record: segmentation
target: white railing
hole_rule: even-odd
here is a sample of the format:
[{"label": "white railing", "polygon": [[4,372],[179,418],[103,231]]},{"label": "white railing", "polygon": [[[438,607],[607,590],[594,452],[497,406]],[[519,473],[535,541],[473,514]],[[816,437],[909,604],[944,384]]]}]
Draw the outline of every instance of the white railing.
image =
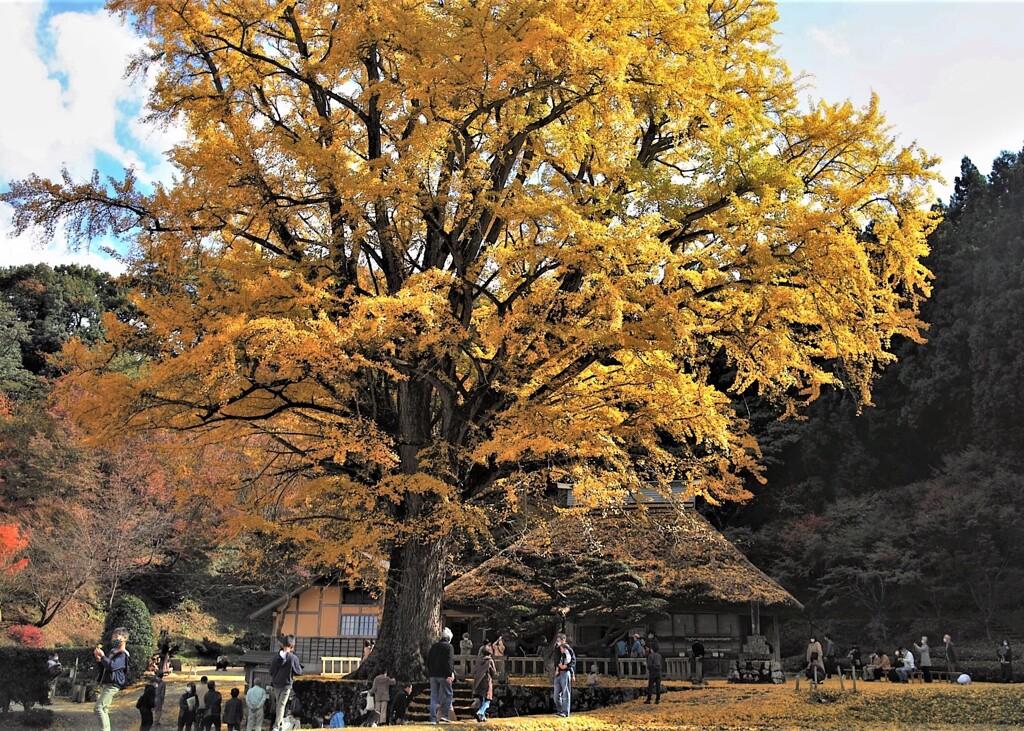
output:
[{"label": "white railing", "polygon": [[361,662],[361,657],[321,657],[322,668],[321,675],[347,675],[357,669]]},{"label": "white railing", "polygon": [[[585,676],[593,667],[599,675],[633,679],[643,679],[647,678],[646,658],[617,658],[577,656],[576,675]],[[494,658],[499,678],[550,675],[550,662],[539,656],[506,656]],[[691,657],[664,657],[663,678],[675,680],[689,680],[692,674]],[[463,678],[472,676],[475,666],[479,659],[477,655],[456,655],[455,660],[456,675]],[[725,677],[729,664],[736,660],[704,658],[702,673]]]},{"label": "white railing", "polygon": [[[584,676],[594,667],[599,675],[636,679],[647,678],[646,660],[642,658],[621,658],[614,660],[604,657],[593,657],[577,656],[577,675]],[[548,675],[550,670],[544,658],[537,656],[503,656],[494,659],[499,678]],[[355,671],[361,663],[361,657],[321,657],[322,675],[331,676],[343,676]],[[689,679],[691,675],[691,659],[686,657],[664,657],[663,678],[677,680]],[[480,658],[476,655],[455,655],[455,674],[461,678],[471,677]],[[703,674],[724,676],[733,660],[704,658]]]}]

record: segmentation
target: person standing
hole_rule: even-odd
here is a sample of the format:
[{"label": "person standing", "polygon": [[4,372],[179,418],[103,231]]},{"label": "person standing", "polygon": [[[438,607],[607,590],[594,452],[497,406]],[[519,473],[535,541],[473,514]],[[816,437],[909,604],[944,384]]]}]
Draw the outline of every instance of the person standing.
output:
[{"label": "person standing", "polygon": [[920,644],[914,644],[914,649],[918,652],[920,660],[920,667],[923,679],[925,683],[932,683],[931,668],[932,665],[930,655],[930,649],[927,636],[922,636]]},{"label": "person standing", "polygon": [[164,675],[159,669],[156,673],[154,683],[155,691],[154,724],[159,726],[161,722],[162,714],[166,693],[166,684],[163,679]]},{"label": "person standing", "polygon": [[506,656],[511,657],[522,656],[524,655],[521,643],[521,639],[518,633],[515,629],[510,629],[506,636],[504,637],[505,651]]},{"label": "person standing", "polygon": [[830,679],[832,675],[838,673],[838,647],[829,634],[824,634],[825,641],[824,650],[824,664],[826,679]]},{"label": "person standing", "polygon": [[569,643],[567,637],[564,633],[560,633],[556,636],[555,645],[557,657],[553,681],[553,693],[556,715],[560,717],[569,717],[571,712],[571,685],[576,663],[576,655]]},{"label": "person standing", "polygon": [[378,722],[382,725],[386,724],[388,719],[388,709],[392,687],[395,686],[397,681],[387,672],[382,672],[373,679],[371,692],[374,698],[374,709],[377,714]]},{"label": "person standing", "polygon": [[614,670],[614,675],[619,675],[619,660],[627,658],[629,655],[629,648],[625,636],[622,636],[615,641],[614,646],[615,659]]},{"label": "person standing", "polygon": [[698,685],[703,685],[703,662],[706,650],[704,646],[699,639],[695,639],[691,646],[691,683]]},{"label": "person standing", "polygon": [[1005,638],[1002,643],[997,648],[997,657],[1000,663],[1001,677],[1003,683],[1013,683],[1012,658],[1012,649],[1007,640]]},{"label": "person standing", "polygon": [[476,717],[478,722],[486,722],[486,713],[493,698],[493,680],[497,674],[497,669],[490,650],[485,647],[474,669],[473,684],[473,695],[479,702]]},{"label": "person standing", "polygon": [[946,671],[950,682],[955,682],[959,672],[959,661],[956,649],[950,635],[945,633],[943,640],[945,648],[946,660]]},{"label": "person standing", "polygon": [[451,644],[453,633],[449,628],[445,627],[442,631],[440,639],[431,646],[426,657],[426,668],[430,684],[430,722],[434,724],[438,723],[438,714],[439,708],[441,715],[440,722],[449,723],[448,713],[453,701],[453,693],[452,684],[454,680],[454,649]]},{"label": "person standing", "polygon": [[632,636],[632,643],[630,649],[630,658],[642,658],[644,652],[640,637],[638,633],[634,633]]},{"label": "person standing", "polygon": [[94,707],[94,712],[97,717],[101,731],[110,731],[109,706],[118,692],[126,686],[129,654],[125,648],[129,635],[127,630],[122,626],[113,631],[110,642],[110,655],[106,655],[101,647],[97,646],[94,650],[94,657],[102,665],[96,703]]},{"label": "person standing", "polygon": [[220,692],[216,690],[216,686],[215,681],[210,680],[207,685],[208,690],[204,696],[205,706],[202,729],[206,731],[213,729],[220,731],[222,710],[222,696]]},{"label": "person standing", "polygon": [[179,700],[179,711],[176,731],[190,731],[194,725],[196,710],[198,703],[195,683],[188,683],[185,690]]},{"label": "person standing", "polygon": [[825,670],[823,658],[823,653],[821,645],[816,639],[812,637],[809,642],[806,650],[805,657],[807,664],[807,676],[815,683],[821,682],[825,674]]},{"label": "person standing", "polygon": [[154,719],[153,710],[155,706],[155,686],[154,681],[150,681],[145,687],[142,693],[136,703],[136,707],[140,713],[140,731],[150,731],[153,725]]},{"label": "person standing", "polygon": [[271,731],[281,731],[288,703],[292,690],[294,677],[302,675],[302,666],[298,658],[294,653],[295,639],[294,635],[287,635],[282,639],[279,652],[272,659],[269,670],[271,685],[270,695],[274,706],[274,720]]},{"label": "person standing", "polygon": [[460,643],[460,654],[464,656],[472,656],[474,645],[468,632],[463,634]]},{"label": "person standing", "polygon": [[655,703],[660,704],[661,686],[661,682],[664,665],[664,660],[657,648],[657,643],[653,643],[648,650],[647,663],[648,682],[646,704],[650,704],[653,694],[655,697]]},{"label": "person standing", "polygon": [[59,654],[55,652],[48,657],[47,664],[47,696],[44,704],[49,704],[51,699],[55,694],[57,682],[60,677],[63,673],[63,669],[59,658]]},{"label": "person standing", "polygon": [[256,681],[248,691],[245,697],[245,702],[247,709],[246,731],[261,731],[263,723],[264,711],[264,705],[267,699],[268,695],[263,686],[261,681]]},{"label": "person standing", "polygon": [[201,678],[196,690],[197,702],[196,710],[193,725],[193,731],[202,731],[205,717],[205,698],[208,688],[208,677],[204,675]]},{"label": "person standing", "polygon": [[243,702],[240,697],[240,692],[238,688],[232,688],[230,692],[230,699],[224,704],[223,713],[223,721],[227,728],[227,731],[241,731],[241,726],[243,715]]}]

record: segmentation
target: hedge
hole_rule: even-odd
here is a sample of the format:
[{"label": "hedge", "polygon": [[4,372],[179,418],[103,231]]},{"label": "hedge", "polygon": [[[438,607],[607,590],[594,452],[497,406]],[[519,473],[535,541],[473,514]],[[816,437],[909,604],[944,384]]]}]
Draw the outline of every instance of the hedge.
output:
[{"label": "hedge", "polygon": [[38,649],[14,647],[0,648],[0,714],[9,712],[11,702],[23,704],[27,710],[36,704],[41,704],[47,699],[48,683],[50,676],[47,666],[47,661],[52,652],[58,652],[63,668],[68,669],[74,665],[75,659],[79,660],[80,672],[84,672],[86,678],[93,678],[95,665],[91,648],[61,649]]}]

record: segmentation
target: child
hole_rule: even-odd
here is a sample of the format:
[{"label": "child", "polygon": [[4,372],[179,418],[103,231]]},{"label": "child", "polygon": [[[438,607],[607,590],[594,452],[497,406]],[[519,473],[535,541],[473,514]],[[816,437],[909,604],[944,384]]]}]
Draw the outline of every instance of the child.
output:
[{"label": "child", "polygon": [[597,669],[596,665],[592,665],[587,676],[586,681],[586,687],[595,687],[599,686],[599,681],[598,676]]},{"label": "child", "polygon": [[410,699],[413,693],[413,687],[411,683],[405,683],[402,687],[401,691],[396,695],[391,705],[390,722],[393,726],[406,723],[406,713]]},{"label": "child", "polygon": [[240,731],[243,714],[243,704],[240,695],[240,690],[236,687],[231,689],[230,693],[231,697],[224,705],[223,710],[223,722],[227,727],[227,731]]},{"label": "child", "polygon": [[154,679],[149,682],[144,689],[142,694],[137,701],[136,707],[140,712],[140,731],[148,731],[152,728],[153,722],[153,711],[155,704],[156,688]]}]

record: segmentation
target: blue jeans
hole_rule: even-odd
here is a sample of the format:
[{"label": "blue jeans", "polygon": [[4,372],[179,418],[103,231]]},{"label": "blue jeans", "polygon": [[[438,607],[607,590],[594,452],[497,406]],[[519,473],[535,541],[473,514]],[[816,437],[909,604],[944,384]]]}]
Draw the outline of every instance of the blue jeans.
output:
[{"label": "blue jeans", "polygon": [[99,690],[94,708],[94,713],[98,718],[101,731],[110,731],[111,727],[108,712],[109,707],[115,695],[119,692],[120,688],[115,685],[103,685]]},{"label": "blue jeans", "polygon": [[438,719],[438,710],[440,709],[441,720],[446,721],[448,720],[447,716],[453,700],[453,692],[451,683],[447,678],[439,677],[430,677],[430,721],[435,723]]},{"label": "blue jeans", "polygon": [[896,668],[896,673],[899,677],[902,682],[908,682],[909,676],[915,672],[915,668],[911,667],[907,667],[902,667]]},{"label": "blue jeans", "polygon": [[556,713],[567,716],[570,714],[571,698],[571,674],[567,671],[558,671],[554,678],[553,685],[553,696]]},{"label": "blue jeans", "polygon": [[486,718],[486,713],[488,709],[491,702],[491,699],[482,698],[478,709],[476,712],[477,717],[482,718]]}]

